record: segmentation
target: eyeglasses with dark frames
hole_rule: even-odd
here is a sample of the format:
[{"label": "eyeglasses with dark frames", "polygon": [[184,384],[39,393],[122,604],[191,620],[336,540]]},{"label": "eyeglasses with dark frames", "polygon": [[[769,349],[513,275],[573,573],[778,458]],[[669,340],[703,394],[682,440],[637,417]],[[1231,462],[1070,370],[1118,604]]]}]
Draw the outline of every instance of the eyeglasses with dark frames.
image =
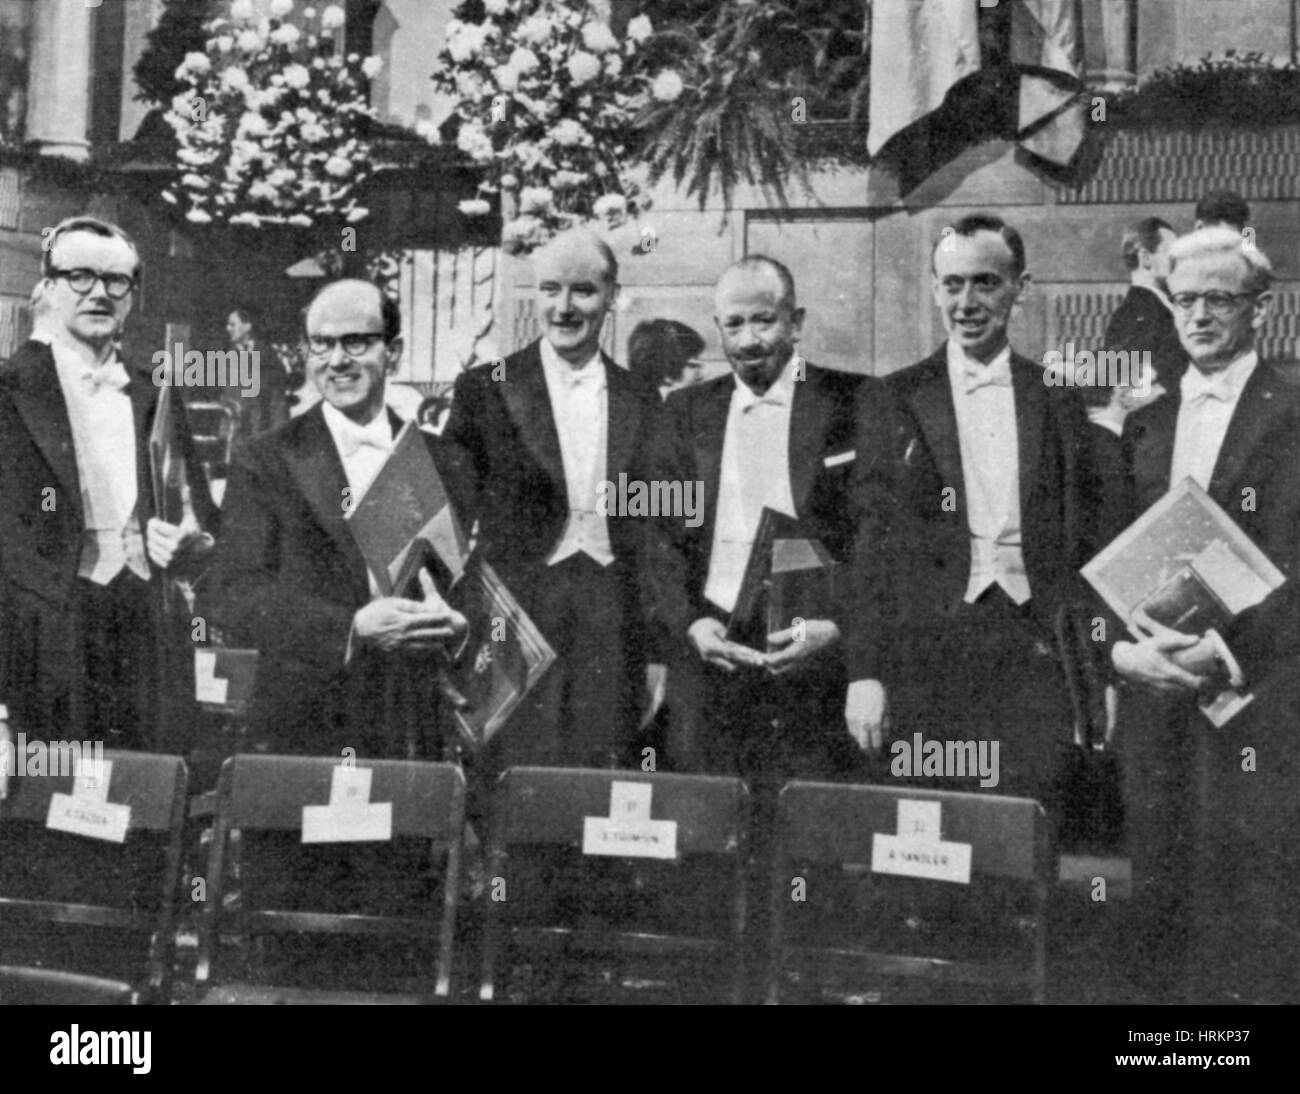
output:
[{"label": "eyeglasses with dark frames", "polygon": [[378,341],[382,341],[385,336],[381,333],[365,332],[345,333],[339,337],[319,336],[306,336],[305,343],[309,354],[312,358],[321,359],[331,356],[336,345],[341,345],[346,355],[353,358],[357,358],[363,355]]},{"label": "eyeglasses with dark frames", "polygon": [[74,292],[84,296],[91,292],[96,282],[102,282],[106,293],[111,299],[122,299],[135,289],[137,284],[136,277],[119,273],[97,271],[87,268],[61,269],[50,269],[48,277],[65,279]]}]

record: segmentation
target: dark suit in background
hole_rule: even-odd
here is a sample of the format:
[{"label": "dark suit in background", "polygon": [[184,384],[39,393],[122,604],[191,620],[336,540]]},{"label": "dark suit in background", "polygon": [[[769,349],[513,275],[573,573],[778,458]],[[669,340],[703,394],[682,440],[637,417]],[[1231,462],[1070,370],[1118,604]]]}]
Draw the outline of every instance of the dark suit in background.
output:
[{"label": "dark suit in background", "polygon": [[[1070,747],[1073,721],[1055,637],[1058,618],[1081,598],[1076,570],[1091,553],[1095,533],[1087,500],[1096,494],[1084,434],[1087,424],[1081,404],[1070,390],[1046,386],[1042,367],[1013,353],[1010,364],[1017,431],[1021,540],[1031,599],[1020,607],[997,585],[987,589],[973,605],[964,602],[971,571],[971,538],[959,435],[945,349],[886,380],[909,433],[895,472],[896,509],[891,524],[887,554],[894,613],[887,663],[871,666],[858,641],[852,651],[851,673],[855,679],[883,676],[893,716],[893,738],[910,744],[916,731],[926,738],[999,741],[999,784],[990,792],[1038,797],[1051,813],[1061,791],[1057,783]],[[952,784],[956,789],[977,790],[978,780],[966,778]]]},{"label": "dark suit in background", "polygon": [[[640,589],[647,538],[644,518],[609,515],[607,525],[614,561],[606,568],[585,555],[572,556],[552,567],[546,563],[564,532],[570,507],[563,459],[538,341],[505,359],[503,369],[488,363],[460,375],[443,439],[464,451],[464,478],[456,489],[466,529],[477,523],[477,548],[498,573],[557,652],[557,660],[489,747],[483,761],[487,767],[532,764],[606,767],[634,759],[634,733],[642,702],[646,660],[659,660],[658,651],[647,651]],[[648,481],[651,438],[662,407],[657,390],[604,356],[608,425],[603,479],[618,484],[619,476]]]},{"label": "dark suit in background", "polygon": [[[346,474],[322,409],[319,405],[271,432],[253,438],[237,449],[224,505],[224,533],[200,606],[222,632],[228,646],[257,648],[261,653],[250,717],[251,742],[279,752],[326,755],[351,746],[358,756],[439,758],[441,751],[437,705],[430,666],[433,653],[412,651],[386,656],[362,647],[347,658],[353,615],[371,600],[366,564],[345,519]],[[447,453],[430,436],[427,440],[447,480],[456,477]],[[402,423],[391,411],[385,411],[395,435]]]},{"label": "dark suit in background", "polygon": [[[0,572],[0,700],[8,704],[15,729],[35,738],[101,740],[109,747],[178,749],[176,734],[185,730],[183,712],[193,701],[192,655],[187,641],[163,620],[161,584],[167,578],[151,563],[148,583],[124,568],[106,587],[79,578],[84,526],[79,475],[71,423],[51,346],[29,340],[0,369]],[[137,517],[142,537],[154,512],[148,443],[159,394],[148,373],[128,371],[136,453]],[[202,528],[215,531],[217,515],[185,427],[180,398],[172,403],[182,418],[178,435],[189,476],[195,514]]]},{"label": "dark suit in background", "polygon": [[1139,286],[1132,286],[1108,322],[1104,338],[1104,349],[1134,353],[1150,352],[1151,363],[1160,379],[1168,387],[1178,380],[1187,367],[1188,359],[1182,347],[1172,315],[1168,308],[1152,290]]},{"label": "dark suit in background", "polygon": [[[1263,362],[1250,377],[1235,408],[1212,474],[1208,493],[1289,578],[1274,597],[1223,631],[1227,644],[1245,669],[1256,700],[1219,730],[1213,727],[1189,696],[1166,697],[1125,688],[1118,732],[1124,767],[1127,821],[1135,884],[1134,913],[1142,947],[1139,958],[1150,963],[1164,991],[1181,983],[1201,1001],[1295,1001],[1300,991],[1300,892],[1296,838],[1300,831],[1300,675],[1295,658],[1295,587],[1300,576],[1300,386]],[[1181,396],[1176,385],[1165,398],[1131,416],[1124,435],[1131,454],[1135,518],[1168,491]],[[1244,748],[1254,749],[1253,764],[1245,763]]]}]

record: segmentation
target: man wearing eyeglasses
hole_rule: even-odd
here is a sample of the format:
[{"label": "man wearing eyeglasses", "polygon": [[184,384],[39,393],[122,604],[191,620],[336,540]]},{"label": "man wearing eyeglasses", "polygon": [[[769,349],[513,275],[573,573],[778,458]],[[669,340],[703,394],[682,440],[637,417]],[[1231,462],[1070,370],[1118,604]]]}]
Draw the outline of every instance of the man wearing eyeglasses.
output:
[{"label": "man wearing eyeglasses", "polygon": [[[305,316],[308,379],[322,398],[304,414],[247,442],[235,453],[223,516],[223,536],[202,603],[229,641],[261,651],[249,726],[254,742],[279,751],[328,755],[350,747],[357,756],[437,757],[442,743],[427,733],[435,724],[431,682],[423,710],[413,709],[405,685],[431,681],[428,652],[464,635],[465,619],[444,603],[425,575],[422,599],[379,595],[345,518],[388,458],[402,422],[385,404],[387,379],[403,353],[399,306],[371,282],[344,279],[324,287],[310,303]],[[426,438],[450,491],[457,478],[437,437]]]},{"label": "man wearing eyeglasses", "polygon": [[115,224],[80,216],[62,222],[49,233],[41,279],[33,294],[35,321],[33,336],[0,370],[0,696],[16,730],[40,739],[101,741],[110,748],[160,747],[159,733],[177,728],[159,725],[159,681],[164,642],[159,615],[161,572],[185,575],[211,550],[216,515],[183,427],[179,434],[192,486],[183,523],[170,524],[155,517],[147,443],[159,393],[145,373],[129,372],[116,347],[139,285],[141,260],[133,243]]},{"label": "man wearing eyeglasses", "polygon": [[[1171,249],[1169,287],[1180,338],[1192,365],[1166,399],[1135,412],[1126,424],[1135,517],[1186,476],[1197,481],[1287,575],[1288,584],[1263,605],[1240,616],[1220,634],[1182,635],[1153,624],[1140,642],[1116,642],[1111,659],[1131,684],[1118,729],[1124,754],[1128,833],[1134,861],[1135,913],[1141,960],[1153,968],[1155,993],[1173,1001],[1296,1001],[1300,933],[1296,929],[1295,841],[1300,832],[1296,719],[1300,687],[1293,654],[1300,650],[1300,602],[1294,592],[1300,568],[1300,389],[1292,378],[1260,360],[1256,341],[1270,311],[1273,270],[1264,253],[1227,228],[1206,228],[1179,239]],[[1219,730],[1197,711],[1197,689],[1209,685],[1211,694],[1229,682],[1254,694],[1254,701]]]}]

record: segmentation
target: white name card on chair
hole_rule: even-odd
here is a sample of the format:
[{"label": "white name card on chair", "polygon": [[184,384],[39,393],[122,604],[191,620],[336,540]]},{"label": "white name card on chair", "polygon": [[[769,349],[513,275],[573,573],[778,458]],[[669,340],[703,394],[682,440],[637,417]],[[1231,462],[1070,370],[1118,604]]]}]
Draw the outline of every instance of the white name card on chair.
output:
[{"label": "white name card on chair", "polygon": [[302,843],[381,842],[392,840],[392,802],[370,803],[372,769],[341,765],[333,767],[329,805],[303,806]]},{"label": "white name card on chair", "polygon": [[615,781],[611,785],[610,813],[608,817],[584,817],[582,853],[587,855],[676,859],[677,821],[652,820],[650,815],[652,787],[649,783]]},{"label": "white name card on chair", "polygon": [[55,793],[51,795],[46,822],[46,828],[110,842],[124,843],[129,827],[131,810],[129,805],[109,803],[107,797],[112,771],[112,761],[97,759],[83,761],[78,758],[74,760],[73,790],[71,794]]},{"label": "white name card on chair", "polygon": [[899,799],[898,804],[898,834],[875,833],[873,837],[872,872],[966,884],[970,884],[971,844],[940,840],[941,802]]}]

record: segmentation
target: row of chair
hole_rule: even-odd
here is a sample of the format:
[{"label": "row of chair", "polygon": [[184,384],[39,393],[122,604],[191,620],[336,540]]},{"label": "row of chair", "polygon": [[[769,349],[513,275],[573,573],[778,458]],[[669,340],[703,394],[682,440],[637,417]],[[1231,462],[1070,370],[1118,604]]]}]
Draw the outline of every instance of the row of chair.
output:
[{"label": "row of chair", "polygon": [[[0,812],[0,1002],[390,1002],[405,1003],[565,1001],[902,1001],[945,998],[1043,1000],[1046,904],[1050,871],[1045,816],[1035,801],[892,787],[792,782],[782,792],[764,876],[769,882],[767,908],[753,906],[749,791],[739,779],[605,770],[514,768],[500,776],[486,842],[465,821],[465,781],[457,765],[374,759],[343,769],[336,758],[237,755],[223,764],[214,808],[186,810],[187,768],[178,757],[108,751],[112,766],[106,803],[131,809],[123,843],[48,828],[54,797],[74,790],[71,775],[19,776]],[[176,937],[198,922],[194,983],[175,983]],[[966,876],[933,880],[934,847],[970,863]],[[922,862],[897,874],[875,859],[894,850],[893,859]]]}]

